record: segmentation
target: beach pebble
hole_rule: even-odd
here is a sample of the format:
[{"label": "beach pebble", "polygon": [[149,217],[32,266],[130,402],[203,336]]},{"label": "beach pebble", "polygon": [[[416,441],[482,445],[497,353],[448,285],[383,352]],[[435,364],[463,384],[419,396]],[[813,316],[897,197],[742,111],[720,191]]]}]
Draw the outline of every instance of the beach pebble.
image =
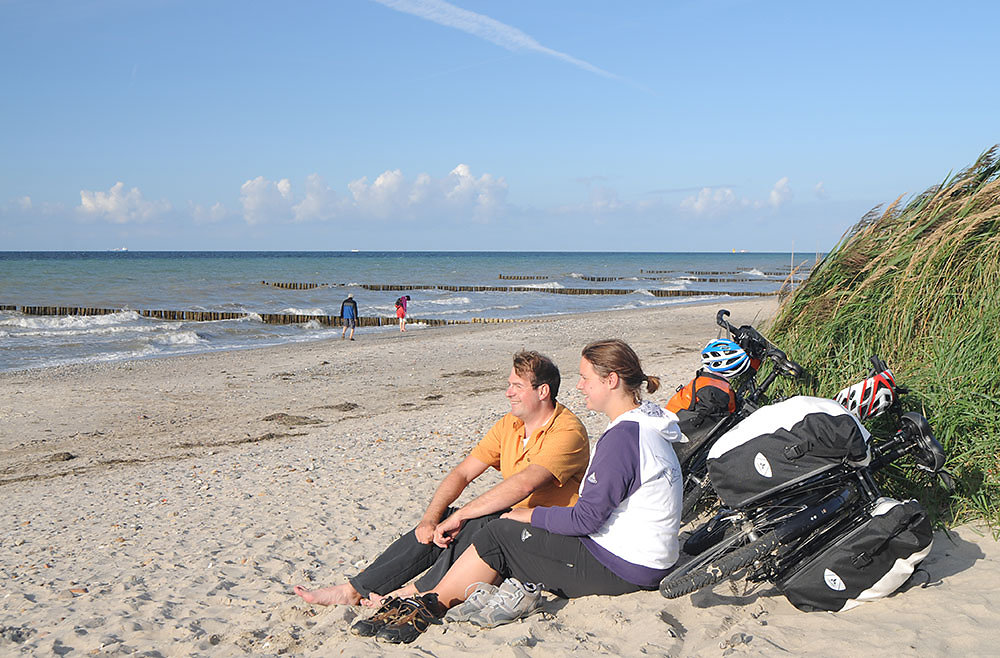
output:
[{"label": "beach pebble", "polygon": [[24,643],[30,636],[36,633],[35,629],[25,626],[4,626],[0,628],[0,637],[6,642],[10,642],[18,644]]},{"label": "beach pebble", "polygon": [[726,649],[749,644],[753,638],[752,636],[741,632],[740,633],[736,633],[726,640],[720,643],[720,648]]}]

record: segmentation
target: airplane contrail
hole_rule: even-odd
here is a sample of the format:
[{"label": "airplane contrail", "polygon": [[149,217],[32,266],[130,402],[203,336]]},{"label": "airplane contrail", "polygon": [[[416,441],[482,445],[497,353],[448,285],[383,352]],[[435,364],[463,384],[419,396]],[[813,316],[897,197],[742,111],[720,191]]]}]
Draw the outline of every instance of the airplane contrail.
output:
[{"label": "airplane contrail", "polygon": [[407,13],[441,25],[457,29],[497,45],[511,51],[531,51],[547,55],[566,62],[586,71],[611,79],[619,79],[619,77],[587,62],[566,54],[544,46],[529,35],[518,29],[500,22],[487,16],[463,9],[441,0],[372,0],[400,12]]}]

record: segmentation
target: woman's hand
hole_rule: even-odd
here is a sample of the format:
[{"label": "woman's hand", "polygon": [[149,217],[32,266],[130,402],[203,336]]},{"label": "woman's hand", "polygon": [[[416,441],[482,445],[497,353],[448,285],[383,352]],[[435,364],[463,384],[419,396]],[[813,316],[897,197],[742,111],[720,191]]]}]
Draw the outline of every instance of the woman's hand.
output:
[{"label": "woman's hand", "polygon": [[500,518],[508,519],[520,522],[527,523],[531,523],[532,514],[533,510],[528,508],[517,508],[503,514]]}]

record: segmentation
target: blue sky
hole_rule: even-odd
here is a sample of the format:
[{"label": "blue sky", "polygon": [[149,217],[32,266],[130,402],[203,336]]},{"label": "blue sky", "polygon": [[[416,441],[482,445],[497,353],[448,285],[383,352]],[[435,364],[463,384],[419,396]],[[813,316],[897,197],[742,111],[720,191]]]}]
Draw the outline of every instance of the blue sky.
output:
[{"label": "blue sky", "polygon": [[1000,140],[1000,86],[993,79],[1000,5],[988,2],[619,2],[579,0],[349,0],[274,2],[212,0],[0,0],[0,250],[204,249],[291,250],[392,249],[705,251],[825,251],[872,206],[926,189]]}]

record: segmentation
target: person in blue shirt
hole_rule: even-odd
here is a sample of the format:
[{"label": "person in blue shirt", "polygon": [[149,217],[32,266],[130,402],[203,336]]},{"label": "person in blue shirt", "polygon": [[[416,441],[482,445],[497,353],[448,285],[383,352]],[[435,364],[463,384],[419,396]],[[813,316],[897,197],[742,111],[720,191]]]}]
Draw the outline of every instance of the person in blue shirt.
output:
[{"label": "person in blue shirt", "polygon": [[358,316],[358,308],[351,292],[343,302],[341,307],[340,316],[343,321],[342,340],[346,337],[348,328],[350,328],[350,340],[354,341],[354,333]]}]

